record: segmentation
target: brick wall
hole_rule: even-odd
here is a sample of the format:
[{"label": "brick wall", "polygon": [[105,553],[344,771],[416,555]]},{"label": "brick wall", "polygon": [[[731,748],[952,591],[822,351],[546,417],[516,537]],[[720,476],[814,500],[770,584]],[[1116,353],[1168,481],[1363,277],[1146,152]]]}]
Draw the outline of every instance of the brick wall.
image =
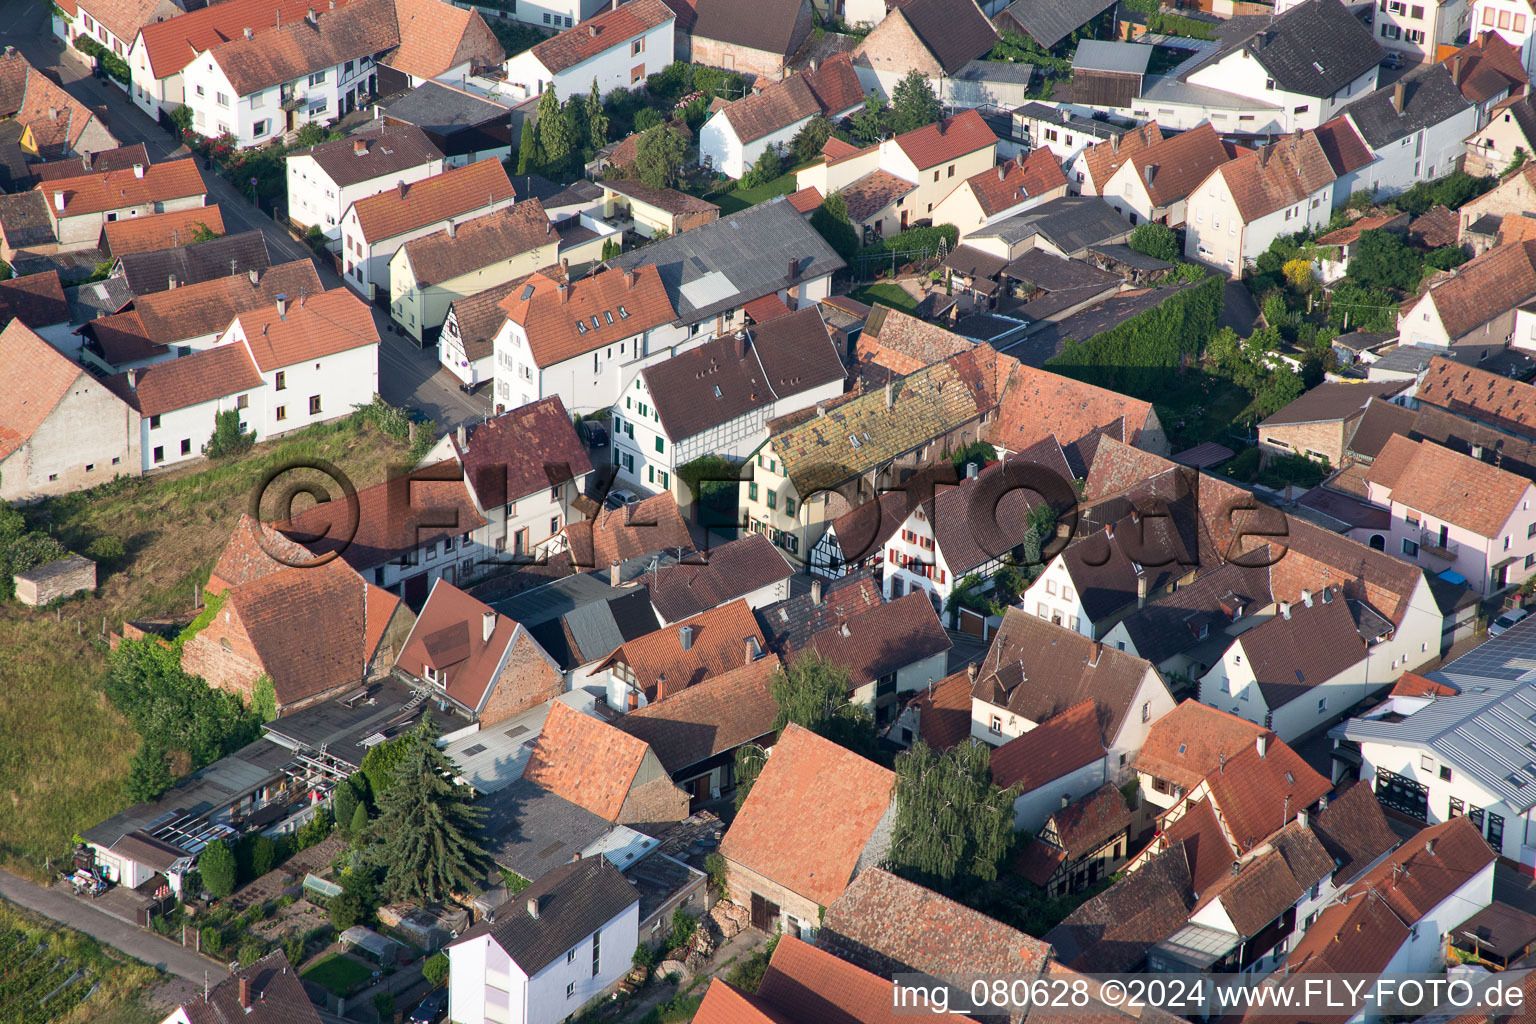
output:
[{"label": "brick wall", "polygon": [[775,881],[726,857],[726,887],[728,899],[750,909],[754,893],[779,906],[781,914],[789,914],[815,928],[820,920],[820,906],[812,900],[792,891]]},{"label": "brick wall", "polygon": [[930,77],[938,77],[943,69],[904,19],[886,17],[853,51],[856,60],[861,56],[866,57],[874,71],[902,74],[915,69]]},{"label": "brick wall", "polygon": [[1281,454],[1306,454],[1308,450],[1320,453],[1328,458],[1330,466],[1337,468],[1343,464],[1343,451],[1345,428],[1341,421],[1325,421],[1312,423],[1265,427],[1260,427],[1260,448],[1266,455]]},{"label": "brick wall", "polygon": [[249,703],[254,695],[254,683],[265,672],[260,659],[237,613],[226,605],[205,628],[183,646],[182,668],[189,673],[203,678],[211,686],[233,692]]},{"label": "brick wall", "polygon": [[563,674],[551,666],[530,636],[520,630],[510,655],[480,716],[481,727],[489,726],[521,713],[559,695],[565,689]]},{"label": "brick wall", "polygon": [[784,55],[767,51],[746,48],[696,35],[692,38],[691,51],[692,60],[695,64],[724,68],[775,79],[784,78],[786,61]]},{"label": "brick wall", "polygon": [[622,806],[615,824],[641,824],[683,821],[689,814],[689,795],[663,773],[658,777],[632,787]]}]

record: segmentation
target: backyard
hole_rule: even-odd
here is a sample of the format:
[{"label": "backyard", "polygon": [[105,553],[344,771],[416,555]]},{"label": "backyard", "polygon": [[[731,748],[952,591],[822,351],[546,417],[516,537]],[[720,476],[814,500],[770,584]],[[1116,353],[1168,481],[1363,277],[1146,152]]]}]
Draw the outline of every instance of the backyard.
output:
[{"label": "backyard", "polygon": [[881,304],[914,315],[918,305],[918,300],[897,284],[891,283],[865,284],[851,291],[848,297],[867,305]]},{"label": "backyard", "polygon": [[792,170],[756,188],[738,189],[729,193],[710,196],[708,200],[720,206],[721,216],[726,216],[760,203],[779,195],[786,195],[796,191],[796,175]]},{"label": "backyard", "polygon": [[301,977],[324,987],[336,995],[344,997],[371,979],[373,972],[368,966],[344,954],[335,953],[319,961],[303,972]]}]

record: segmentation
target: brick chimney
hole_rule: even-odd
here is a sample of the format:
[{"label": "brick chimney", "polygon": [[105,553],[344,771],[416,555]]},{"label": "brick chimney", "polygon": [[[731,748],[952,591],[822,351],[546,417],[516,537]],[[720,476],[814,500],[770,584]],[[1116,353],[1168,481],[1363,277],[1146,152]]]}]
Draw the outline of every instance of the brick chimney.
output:
[{"label": "brick chimney", "polygon": [[397,184],[398,194],[399,198],[404,199],[407,192],[407,183],[402,180]]},{"label": "brick chimney", "polygon": [[243,1009],[249,1011],[252,1007],[253,1003],[251,982],[249,978],[242,975],[239,979],[238,991],[240,1004]]},{"label": "brick chimney", "polygon": [[1398,114],[1402,114],[1405,106],[1406,84],[1401,80],[1394,84],[1392,97],[1393,107]]},{"label": "brick chimney", "polygon": [[799,259],[790,259],[788,262],[788,280],[793,281],[798,279],[799,273]]},{"label": "brick chimney", "polygon": [[621,583],[621,561],[615,560],[610,563],[610,587],[618,587]]},{"label": "brick chimney", "polygon": [[979,674],[979,664],[975,662],[968,663],[966,671],[968,682],[974,684]]},{"label": "brick chimney", "polygon": [[626,291],[633,290],[635,279],[635,274],[632,268],[623,269],[623,279]]},{"label": "brick chimney", "polygon": [[747,349],[747,335],[745,330],[738,330],[733,337],[733,346],[735,357],[738,361],[742,360],[746,357]]},{"label": "brick chimney", "polygon": [[360,156],[366,155],[367,151],[367,142],[361,138],[354,141],[354,151],[355,155]]},{"label": "brick chimney", "polygon": [[563,306],[568,303],[569,293],[569,287],[563,280],[557,287],[559,298],[559,303]]}]

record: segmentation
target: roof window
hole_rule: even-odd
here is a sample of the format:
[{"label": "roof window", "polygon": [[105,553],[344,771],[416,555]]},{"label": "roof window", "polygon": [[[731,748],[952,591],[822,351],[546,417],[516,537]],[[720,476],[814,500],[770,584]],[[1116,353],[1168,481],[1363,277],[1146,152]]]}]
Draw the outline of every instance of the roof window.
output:
[{"label": "roof window", "polygon": [[627,319],[630,315],[623,305],[618,306],[619,319]]}]

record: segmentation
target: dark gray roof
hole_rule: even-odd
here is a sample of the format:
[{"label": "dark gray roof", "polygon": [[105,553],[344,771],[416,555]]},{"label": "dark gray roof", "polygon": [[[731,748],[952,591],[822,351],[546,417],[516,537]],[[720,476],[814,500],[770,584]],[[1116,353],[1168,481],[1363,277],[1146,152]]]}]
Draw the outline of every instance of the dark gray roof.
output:
[{"label": "dark gray roof", "polygon": [[1172,264],[1130,248],[1127,244],[1104,244],[1090,247],[1089,251],[1096,255],[1133,269],[1152,272],[1172,268]]},{"label": "dark gray roof", "polygon": [[95,319],[112,315],[122,310],[135,296],[127,281],[119,276],[65,289],[66,300],[69,305],[71,324],[83,324]]},{"label": "dark gray roof", "polygon": [[697,13],[691,35],[788,57],[794,54],[810,33],[810,21],[805,22],[803,32],[796,29],[806,0],[755,0],[749,11],[736,0],[701,0],[692,5]]},{"label": "dark gray roof", "polygon": [[1226,561],[1215,569],[1132,613],[1122,622],[1133,643],[1138,656],[1156,665],[1221,633],[1232,621],[1223,610],[1223,602],[1240,604],[1249,613],[1273,602],[1268,567],[1253,568]]},{"label": "dark gray roof", "polygon": [[979,313],[960,318],[953,330],[960,336],[981,342],[994,343],[1027,326],[1027,321],[1010,317]]},{"label": "dark gray roof", "polygon": [[14,248],[52,244],[56,240],[44,193],[34,190],[17,194],[0,196],[0,226],[9,245]]},{"label": "dark gray roof", "polygon": [[1366,143],[1373,149],[1378,150],[1410,135],[1444,122],[1472,106],[1454,82],[1448,69],[1440,63],[1422,67],[1404,76],[1399,82],[1405,89],[1404,110],[1399,114],[1394,103],[1396,85],[1380,88],[1346,107],[1345,111]]},{"label": "dark gray roof", "polygon": [[588,185],[597,190],[599,198],[601,194],[600,187],[584,181],[575,182],[568,188],[540,175],[519,174],[510,176],[518,199],[538,198],[543,203],[583,184]]},{"label": "dark gray roof", "polygon": [[1145,75],[1153,49],[1151,45],[1111,41],[1085,40],[1079,44],[1071,64],[1074,70],[1104,71],[1117,73]]},{"label": "dark gray roof", "polygon": [[435,81],[429,81],[405,94],[384,108],[383,113],[389,117],[441,135],[493,121],[510,122],[511,110],[505,106],[444,85]]},{"label": "dark gray roof", "polygon": [[344,138],[290,153],[288,159],[300,156],[310,156],[337,186],[352,185],[443,159],[443,155],[419,127],[412,125],[379,126]]},{"label": "dark gray roof", "polygon": [[1051,107],[1039,102],[1032,101],[1014,109],[1013,113],[1018,116],[1056,125],[1089,135],[1097,139],[1107,139],[1123,135],[1131,128],[1100,119],[1081,117],[1061,108]]},{"label": "dark gray roof", "polygon": [[538,880],[613,830],[613,824],[580,806],[535,784],[524,777],[480,800],[477,805],[486,812],[480,840],[496,864],[509,868],[531,881]]},{"label": "dark gray roof", "polygon": [[1165,287],[1126,292],[1114,295],[1100,303],[1057,322],[1047,324],[1018,343],[1006,346],[1002,350],[1030,366],[1043,366],[1046,361],[1060,352],[1068,339],[1085,342],[1097,335],[1159,305],[1182,289],[1195,286],[1191,284],[1182,284],[1174,288]]},{"label": "dark gray roof", "polygon": [[118,269],[136,295],[144,295],[169,290],[171,277],[175,276],[177,287],[246,273],[251,270],[263,271],[271,266],[265,236],[259,229],[192,244],[148,252],[128,254],[118,258]]},{"label": "dark gray roof", "polygon": [[1035,71],[1033,66],[1026,63],[1011,61],[994,61],[978,59],[969,62],[950,77],[958,81],[983,82],[1003,82],[1026,86],[1033,80]]},{"label": "dark gray roof", "polygon": [[[563,206],[575,205],[603,198],[602,186],[582,178],[547,198],[539,196],[547,209],[557,209]],[[528,176],[522,175],[513,177],[514,187],[518,189],[518,195],[522,195],[522,183]]]},{"label": "dark gray roof", "polygon": [[907,0],[898,8],[918,37],[939,62],[945,74],[954,74],[972,60],[982,57],[992,49],[997,39],[997,32],[973,0]]},{"label": "dark gray roof", "polygon": [[1050,292],[1081,288],[1102,287],[1119,283],[1118,276],[1081,261],[1062,258],[1044,250],[1031,249],[1007,265],[1004,272],[1009,278],[1020,281],[1032,287]]},{"label": "dark gray roof", "polygon": [[663,239],[610,260],[608,264],[625,270],[654,263],[682,324],[698,322],[790,286],[789,264],[793,259],[798,265],[796,280],[813,279],[843,268],[846,264],[805,219],[781,196],[689,231]]},{"label": "dark gray roof", "polygon": [[1447,355],[1446,351],[1430,347],[1400,344],[1395,347],[1380,353],[1369,365],[1373,368],[1385,371],[1417,373],[1428,368],[1430,361],[1438,355]]},{"label": "dark gray roof", "polygon": [[497,611],[523,624],[551,657],[567,671],[612,652],[627,641],[660,628],[645,587],[613,588],[597,574],[576,574],[524,592],[496,604]]},{"label": "dark gray roof", "polygon": [[[571,950],[640,899],[637,893],[606,857],[596,856],[561,865],[546,874],[494,912],[494,919],[475,925],[458,940],[458,944],[488,934],[524,972],[531,976]],[[529,914],[529,904],[537,900],[539,917]]]},{"label": "dark gray roof", "polygon": [[1000,22],[1004,17],[1010,19],[1045,49],[1049,50],[1068,36],[1072,31],[1085,24],[1114,4],[1115,0],[1016,0],[999,15]]},{"label": "dark gray roof", "polygon": [[1130,225],[1104,198],[1093,196],[1063,196],[1021,213],[1011,216],[972,233],[973,238],[998,237],[1012,245],[1038,233],[1067,255],[1077,255],[1092,246],[1124,240],[1132,230]]},{"label": "dark gray roof", "polygon": [[326,752],[358,768],[370,747],[363,742],[376,735],[389,739],[418,725],[423,710],[432,716],[443,733],[458,729],[449,715],[438,710],[435,704],[417,705],[414,714],[407,714],[406,708],[416,693],[412,687],[391,676],[333,699],[311,705],[266,724],[267,733],[281,743],[314,751],[324,748]]},{"label": "dark gray roof", "polygon": [[1379,64],[1385,52],[1366,27],[1338,0],[1317,0],[1298,4],[1277,17],[1258,15],[1229,19],[1221,31],[1222,46],[1202,66],[1244,49],[1266,70],[1282,90],[1309,96],[1328,97]]}]

